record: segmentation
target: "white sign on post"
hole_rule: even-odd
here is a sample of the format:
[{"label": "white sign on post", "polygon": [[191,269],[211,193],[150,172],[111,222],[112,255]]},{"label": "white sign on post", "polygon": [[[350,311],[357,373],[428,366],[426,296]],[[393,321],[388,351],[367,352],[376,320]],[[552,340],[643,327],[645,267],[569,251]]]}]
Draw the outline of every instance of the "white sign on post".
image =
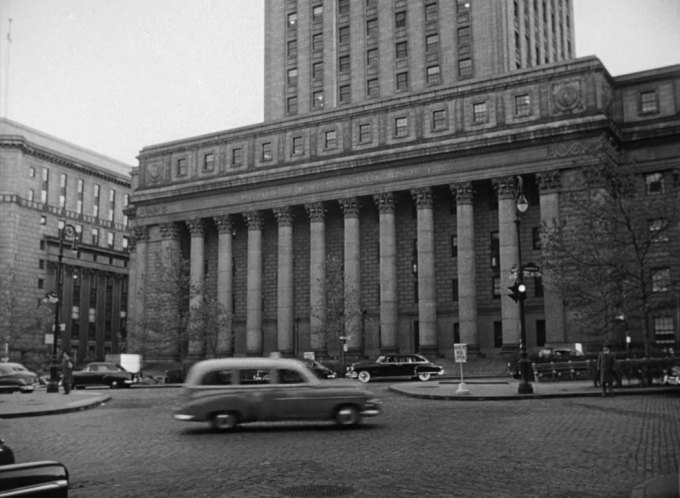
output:
[{"label": "white sign on post", "polygon": [[455,394],[462,395],[466,395],[470,393],[466,386],[464,382],[463,369],[463,363],[466,363],[467,359],[467,344],[454,344],[454,356],[455,362],[460,364],[460,371],[461,381]]}]

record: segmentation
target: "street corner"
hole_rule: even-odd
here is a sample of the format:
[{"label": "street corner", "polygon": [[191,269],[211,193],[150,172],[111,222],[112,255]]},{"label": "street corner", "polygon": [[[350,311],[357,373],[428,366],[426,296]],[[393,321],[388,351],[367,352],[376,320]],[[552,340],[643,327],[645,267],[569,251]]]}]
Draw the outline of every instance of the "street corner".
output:
[{"label": "street corner", "polygon": [[0,419],[40,416],[73,412],[97,407],[109,401],[111,397],[98,391],[84,392],[72,392],[67,395],[63,393],[47,393],[43,388],[27,394],[16,393],[4,395],[0,395]]}]

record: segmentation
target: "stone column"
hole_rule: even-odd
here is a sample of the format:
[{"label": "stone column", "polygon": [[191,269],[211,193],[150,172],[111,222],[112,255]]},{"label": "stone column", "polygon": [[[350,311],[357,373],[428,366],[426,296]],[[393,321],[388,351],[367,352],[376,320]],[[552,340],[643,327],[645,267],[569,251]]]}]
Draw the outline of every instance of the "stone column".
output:
[{"label": "stone column", "polygon": [[259,211],[255,211],[242,214],[248,227],[247,285],[246,343],[247,355],[258,355],[262,354],[263,339],[262,322],[263,305],[262,300],[262,236],[263,220],[262,215]]},{"label": "stone column", "polygon": [[202,219],[195,219],[186,221],[191,236],[190,257],[190,281],[192,286],[190,304],[192,308],[200,304],[203,297],[205,249],[205,243],[204,239],[205,233],[205,226]]},{"label": "stone column", "polygon": [[[544,272],[542,276],[544,291],[543,295],[546,332],[546,342],[566,342],[565,317],[563,294],[551,274]],[[560,225],[559,200],[559,193],[561,186],[560,170],[542,172],[537,175],[540,192],[540,207],[541,223],[543,227],[555,227]]]},{"label": "stone column", "polygon": [[179,264],[180,256],[180,233],[179,228],[174,222],[160,224],[159,226],[161,237],[161,262],[166,267],[173,264]]},{"label": "stone column", "polygon": [[327,348],[327,340],[325,336],[326,320],[326,271],[325,224],[325,210],[322,202],[304,205],[310,217],[310,338],[312,350],[324,354]]},{"label": "stone column", "polygon": [[338,200],[344,215],[344,308],[346,344],[349,350],[358,351],[362,349],[363,334],[361,323],[362,319],[361,300],[361,277],[360,254],[360,203],[356,197]]},{"label": "stone column", "polygon": [[501,300],[501,313],[503,336],[503,348],[511,347],[515,349],[520,342],[520,314],[519,305],[508,297],[509,293],[507,289],[515,281],[510,279],[513,268],[519,271],[518,267],[519,257],[517,228],[515,222],[517,218],[516,205],[516,178],[511,176],[494,180],[494,186],[498,194],[499,228],[500,276]]},{"label": "stone column", "polygon": [[277,327],[278,331],[277,342],[277,348],[279,352],[288,355],[294,355],[294,307],[293,262],[293,214],[290,207],[274,208],[274,213],[278,226],[278,276],[277,299]]},{"label": "stone column", "polygon": [[418,292],[419,326],[419,350],[427,354],[437,353],[437,321],[434,246],[434,228],[432,192],[428,186],[424,188],[413,189],[411,193],[417,208]]},{"label": "stone column", "polygon": [[[133,237],[131,241],[131,257],[134,253],[134,262],[130,262],[130,267],[132,270],[130,274],[128,304],[128,314],[130,318],[130,327],[129,334],[135,335],[139,338],[143,337],[146,318],[146,294],[145,281],[148,271],[147,264],[148,254],[149,226],[137,226],[133,228]],[[87,308],[81,306],[80,311],[81,329],[87,329],[87,321],[85,311]]]},{"label": "stone column", "polygon": [[396,238],[394,194],[391,192],[374,195],[374,199],[379,211],[379,221],[380,285],[380,348],[382,352],[397,352],[398,348],[397,332],[398,312],[397,287]]},{"label": "stone column", "polygon": [[476,264],[473,195],[474,194],[471,182],[452,184],[451,189],[456,198],[457,214],[457,240],[458,244],[457,257],[458,291],[458,305],[461,342],[468,345],[468,350],[479,350],[477,303]]},{"label": "stone column", "polygon": [[234,225],[230,215],[217,216],[213,218],[214,222],[218,229],[217,282],[217,299],[225,315],[225,330],[221,331],[218,337],[218,351],[228,355],[232,353],[233,321],[234,312],[233,307],[233,235]]}]

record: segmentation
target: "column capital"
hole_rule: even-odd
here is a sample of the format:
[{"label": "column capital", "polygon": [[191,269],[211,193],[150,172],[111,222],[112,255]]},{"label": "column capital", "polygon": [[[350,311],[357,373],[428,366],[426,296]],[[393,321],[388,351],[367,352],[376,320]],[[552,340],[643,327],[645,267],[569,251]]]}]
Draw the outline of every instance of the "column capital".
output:
[{"label": "column capital", "polygon": [[294,215],[290,206],[284,206],[286,207],[274,208],[273,212],[279,227],[284,226],[292,226],[294,218]]},{"label": "column capital", "polygon": [[539,186],[539,190],[541,193],[556,192],[561,189],[561,174],[560,170],[551,170],[539,172],[536,176]]},{"label": "column capital", "polygon": [[178,240],[180,238],[180,234],[179,227],[173,222],[168,223],[163,223],[159,225],[161,236],[164,239]]},{"label": "column capital", "polygon": [[433,200],[432,191],[430,187],[421,187],[423,188],[412,189],[411,192],[412,197],[415,202],[418,209],[432,209],[433,205]]},{"label": "column capital", "polygon": [[149,237],[149,225],[143,225],[141,226],[135,226],[133,229],[133,237],[135,241],[148,241]]},{"label": "column capital", "polygon": [[234,225],[231,215],[222,215],[213,217],[213,220],[218,229],[219,234],[228,234],[233,231]]},{"label": "column capital", "polygon": [[471,182],[462,182],[450,184],[450,188],[453,195],[455,196],[457,204],[472,204],[474,196],[474,190]]},{"label": "column capital", "polygon": [[394,213],[395,205],[394,192],[386,192],[384,193],[376,194],[372,197],[378,209],[380,214]]},{"label": "column capital", "polygon": [[189,229],[192,238],[195,237],[203,237],[205,233],[205,225],[202,219],[199,218],[195,219],[186,221],[186,224]]},{"label": "column capital", "polygon": [[314,203],[305,204],[305,208],[312,222],[317,221],[324,221],[325,217],[325,211],[324,207],[323,202],[318,202]]},{"label": "column capital", "polygon": [[249,212],[243,213],[243,217],[248,227],[248,230],[251,231],[262,230],[264,223],[263,217],[261,211],[253,211]]},{"label": "column capital", "polygon": [[339,204],[344,214],[345,218],[354,218],[359,217],[359,213],[361,206],[358,198],[354,197],[347,198],[338,200]]},{"label": "column capital", "polygon": [[506,200],[511,199],[515,199],[517,193],[516,188],[517,190],[516,176],[505,176],[507,177],[497,178],[493,179],[493,186],[497,193],[499,200],[503,199]]}]

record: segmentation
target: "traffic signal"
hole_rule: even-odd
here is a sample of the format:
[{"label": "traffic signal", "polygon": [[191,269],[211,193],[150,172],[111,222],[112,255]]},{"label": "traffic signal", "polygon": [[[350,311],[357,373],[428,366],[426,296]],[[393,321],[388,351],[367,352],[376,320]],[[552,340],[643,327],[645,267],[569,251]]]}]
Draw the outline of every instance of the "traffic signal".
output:
[{"label": "traffic signal", "polygon": [[507,288],[512,292],[508,295],[513,301],[518,302],[524,300],[526,297],[526,285],[517,281],[513,285]]}]

